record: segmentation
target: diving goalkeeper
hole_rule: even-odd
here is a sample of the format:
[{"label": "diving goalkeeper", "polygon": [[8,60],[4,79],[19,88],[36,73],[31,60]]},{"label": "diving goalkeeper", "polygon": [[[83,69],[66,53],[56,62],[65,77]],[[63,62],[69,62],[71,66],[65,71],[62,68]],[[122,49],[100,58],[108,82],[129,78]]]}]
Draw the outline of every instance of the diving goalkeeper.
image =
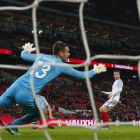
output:
[{"label": "diving goalkeeper", "polygon": [[[36,105],[34,97],[32,93],[30,79],[31,74],[33,74],[33,81],[34,87],[36,94],[39,94],[42,88],[47,84],[57,77],[62,74],[65,74],[79,78],[85,79],[85,72],[78,71],[71,67],[67,64],[63,63],[64,60],[65,62],[70,55],[69,48],[67,44],[60,41],[57,41],[53,46],[53,55],[39,54],[39,61],[37,61],[37,55],[35,54],[29,54],[32,52],[36,50],[36,48],[32,48],[34,44],[26,43],[23,47],[24,50],[21,53],[21,58],[27,61],[33,62],[33,63],[32,67],[28,70],[27,73],[22,76],[18,79],[4,92],[0,98],[0,111],[6,108],[12,107],[13,105],[18,104],[22,107],[27,114],[23,117],[10,123],[10,124],[7,125],[21,125],[36,121],[40,119],[40,117],[37,105]],[[101,64],[98,64],[100,65],[96,66],[88,72],[89,78],[93,77],[96,74],[107,71],[105,65]],[[46,116],[47,114],[47,109],[46,107],[41,100],[38,100],[43,111]],[[16,129],[12,128],[11,129],[7,129],[7,131],[14,135],[18,135],[18,133]],[[56,63],[67,65],[68,67],[45,64],[43,65],[40,64],[47,63],[57,64]],[[37,63],[41,65],[33,73],[33,69],[32,69]]]}]

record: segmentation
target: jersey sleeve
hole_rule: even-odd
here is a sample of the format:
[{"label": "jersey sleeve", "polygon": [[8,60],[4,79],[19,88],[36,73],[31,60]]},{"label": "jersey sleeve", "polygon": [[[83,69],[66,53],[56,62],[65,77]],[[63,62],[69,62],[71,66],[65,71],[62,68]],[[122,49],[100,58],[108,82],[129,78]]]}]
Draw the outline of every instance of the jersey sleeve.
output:
[{"label": "jersey sleeve", "polygon": [[112,94],[112,92],[103,92],[108,95]]},{"label": "jersey sleeve", "polygon": [[[67,67],[62,67],[61,70],[62,73],[75,77],[85,79],[86,77],[86,73],[81,71],[79,71],[69,66]],[[93,70],[89,70],[91,71],[88,71],[89,78],[93,77],[95,75],[95,71]]]},{"label": "jersey sleeve", "polygon": [[46,99],[42,96],[40,94],[40,97],[39,97],[45,105],[48,105],[48,103]]},{"label": "jersey sleeve", "polygon": [[36,54],[30,54],[28,50],[23,50],[21,53],[21,58],[27,61],[34,62],[36,58]]},{"label": "jersey sleeve", "polygon": [[117,83],[118,88],[123,88],[123,84],[122,80],[119,79]]}]

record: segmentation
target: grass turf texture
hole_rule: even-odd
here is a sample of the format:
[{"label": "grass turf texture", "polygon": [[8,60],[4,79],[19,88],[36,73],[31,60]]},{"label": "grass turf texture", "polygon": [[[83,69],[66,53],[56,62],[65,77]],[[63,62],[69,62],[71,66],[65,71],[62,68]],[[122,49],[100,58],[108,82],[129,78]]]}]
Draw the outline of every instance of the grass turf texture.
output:
[{"label": "grass turf texture", "polygon": [[[101,140],[140,140],[140,127],[138,126],[112,126],[111,129],[107,130],[103,130],[99,129],[98,132],[98,139]],[[48,131],[53,140],[94,140],[93,133],[94,131],[90,129],[87,129],[79,127],[55,127],[55,129],[48,129]],[[1,136],[2,140],[44,140],[46,139],[42,130],[37,130],[29,128],[20,128],[19,131],[22,135],[18,136],[11,135],[11,134],[4,130],[1,131]]]}]

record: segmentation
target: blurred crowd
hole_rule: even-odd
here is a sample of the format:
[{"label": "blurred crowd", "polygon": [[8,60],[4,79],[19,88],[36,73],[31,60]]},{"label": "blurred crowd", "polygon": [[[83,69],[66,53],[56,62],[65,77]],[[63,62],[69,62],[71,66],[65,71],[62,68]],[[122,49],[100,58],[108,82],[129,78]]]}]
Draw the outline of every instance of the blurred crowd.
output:
[{"label": "blurred crowd", "polygon": [[[0,47],[2,47],[4,46],[13,50],[12,57],[10,57],[10,59],[13,61],[8,61],[9,59],[9,56],[7,60],[5,56],[5,60],[0,60],[1,63],[14,63],[14,62],[19,64],[23,63],[22,59],[20,57],[21,51],[21,47],[25,44],[23,43],[31,42],[32,44],[33,40],[33,35],[25,32],[23,31],[15,30],[17,31],[12,31],[0,30]],[[55,41],[61,40],[68,44],[70,48],[70,57],[72,58],[85,60],[86,58],[85,50],[82,42],[77,42],[75,41],[80,39],[76,38],[78,39],[64,39],[62,35],[60,34],[57,36],[52,35],[54,34],[41,34],[43,35],[39,36],[39,40],[40,52],[46,54],[52,54],[52,47]],[[121,45],[117,43],[109,44],[102,44],[91,41],[93,42],[89,43],[90,52],[91,56],[93,56],[101,54],[122,55],[129,55],[134,56],[139,55],[140,51],[140,46],[136,47],[135,48],[124,44]],[[123,60],[124,59],[119,60],[111,59],[99,59],[95,61],[97,61],[115,64],[118,64],[132,66],[137,66],[137,61]],[[25,38],[24,39],[24,40],[21,39]],[[25,60],[24,63],[25,65]]]},{"label": "blurred crowd", "polygon": [[[125,0],[121,1],[111,0],[90,0],[85,4],[84,9],[84,16],[90,17],[92,18],[96,18],[102,20],[107,20],[121,23],[133,25],[139,26],[138,12],[137,9],[136,1],[134,0]],[[78,14],[79,10],[79,4],[63,2],[47,2],[45,3],[40,3],[40,6],[45,7],[56,10],[60,10],[61,12]],[[27,3],[31,3],[35,0],[26,0]]]}]

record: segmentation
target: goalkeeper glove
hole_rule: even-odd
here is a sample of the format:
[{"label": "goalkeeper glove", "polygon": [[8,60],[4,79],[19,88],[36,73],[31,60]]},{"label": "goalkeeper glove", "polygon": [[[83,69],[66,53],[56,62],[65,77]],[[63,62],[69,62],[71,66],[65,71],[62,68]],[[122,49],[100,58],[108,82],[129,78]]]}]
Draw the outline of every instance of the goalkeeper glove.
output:
[{"label": "goalkeeper glove", "polygon": [[94,69],[95,73],[95,74],[99,74],[99,73],[107,71],[106,68],[107,67],[103,64],[99,64],[98,67],[95,63],[93,71]]},{"label": "goalkeeper glove", "polygon": [[32,52],[36,50],[36,48],[32,48],[33,44],[27,43],[23,46],[21,47],[25,50],[29,50],[27,51]]}]

